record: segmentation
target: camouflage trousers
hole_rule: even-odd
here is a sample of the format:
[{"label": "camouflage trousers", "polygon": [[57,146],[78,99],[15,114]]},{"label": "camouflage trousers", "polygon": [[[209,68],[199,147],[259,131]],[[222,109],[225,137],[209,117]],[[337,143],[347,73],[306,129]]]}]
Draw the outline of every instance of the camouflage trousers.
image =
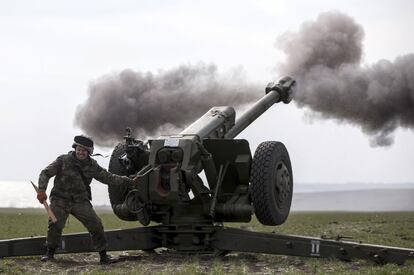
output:
[{"label": "camouflage trousers", "polygon": [[93,246],[96,251],[101,251],[105,249],[107,244],[101,219],[98,217],[89,201],[77,202],[70,202],[55,198],[51,200],[51,208],[57,218],[57,222],[53,223],[49,219],[47,239],[47,246],[50,248],[56,248],[59,246],[63,229],[66,223],[69,214],[71,214],[83,224],[87,229],[91,236]]}]

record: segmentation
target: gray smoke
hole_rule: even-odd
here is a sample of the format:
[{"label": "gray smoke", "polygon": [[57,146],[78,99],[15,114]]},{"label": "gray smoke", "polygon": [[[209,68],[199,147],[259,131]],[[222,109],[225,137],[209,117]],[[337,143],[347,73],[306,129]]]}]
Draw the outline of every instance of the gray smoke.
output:
[{"label": "gray smoke", "polygon": [[286,62],[279,64],[279,69],[282,74],[292,75],[298,80],[298,87],[295,101],[301,107],[308,107],[324,118],[330,118],[359,125],[365,133],[371,136],[371,145],[376,146],[386,146],[393,143],[393,133],[397,127],[413,128],[414,124],[414,54],[400,56],[393,62],[385,60],[380,60],[375,64],[368,66],[361,63],[363,52],[362,41],[364,36],[364,32],[361,26],[348,16],[338,12],[328,12],[320,15],[315,22],[305,22],[297,33],[286,33],[278,38],[276,45],[286,53]]},{"label": "gray smoke", "polygon": [[[350,17],[338,12],[322,13],[315,22],[305,22],[297,32],[286,33],[278,38],[276,45],[286,53],[286,62],[279,64],[279,75],[291,75],[299,82],[295,100],[299,107],[307,107],[315,112],[315,117],[329,118],[358,125],[369,135],[374,146],[384,146],[392,144],[394,130],[399,127],[414,128],[414,54],[398,57],[394,62],[383,60],[369,66],[362,64],[364,30]],[[227,74],[219,74],[216,65],[201,64],[195,65],[185,65],[166,71],[161,71],[156,74],[127,70],[102,77],[89,85],[88,98],[84,105],[79,106],[75,116],[75,124],[96,140],[97,144],[104,146],[111,146],[121,139],[127,126],[133,127],[135,135],[142,139],[162,134],[176,134],[213,106],[222,105],[238,106],[260,98],[262,88],[247,82],[239,69]]]},{"label": "gray smoke", "polygon": [[237,106],[250,102],[260,97],[262,89],[246,82],[241,70],[237,69],[225,74],[219,74],[216,66],[201,63],[196,65],[185,65],[166,71],[161,71],[156,74],[149,72],[137,72],[130,70],[125,70],[119,73],[104,76],[90,84],[87,101],[82,105],[78,107],[75,117],[75,125],[80,127],[87,134],[93,137],[97,144],[103,146],[112,146],[121,139],[127,126],[133,128],[135,136],[145,140],[149,137],[153,137],[162,134],[176,134],[214,106],[226,105]]}]

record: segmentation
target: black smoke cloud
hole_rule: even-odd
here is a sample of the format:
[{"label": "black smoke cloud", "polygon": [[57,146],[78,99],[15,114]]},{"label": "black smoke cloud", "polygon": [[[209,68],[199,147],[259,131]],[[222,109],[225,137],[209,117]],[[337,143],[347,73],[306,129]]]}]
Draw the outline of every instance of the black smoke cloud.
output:
[{"label": "black smoke cloud", "polygon": [[[297,32],[286,33],[278,38],[276,46],[286,53],[286,61],[278,66],[279,75],[291,75],[298,81],[298,88],[294,98],[299,107],[307,107],[314,111],[315,117],[321,117],[357,125],[371,137],[371,145],[376,146],[386,146],[392,144],[394,131],[399,127],[414,128],[414,54],[402,56],[393,61],[381,60],[371,65],[362,64],[364,29],[350,17],[339,12],[328,12],[322,14],[314,21],[305,22]],[[174,69],[154,73],[128,70],[104,76],[92,83],[89,88],[89,97],[83,105],[79,106],[75,116],[75,124],[94,138],[99,145],[111,146],[122,138],[126,126],[133,127],[135,135],[143,139],[161,134],[176,134],[213,106],[222,105],[238,106],[255,100],[261,96],[262,88],[247,82],[239,69],[227,74],[219,73],[216,66],[201,63],[197,65],[184,65]]]},{"label": "black smoke cloud", "polygon": [[97,144],[103,146],[112,146],[121,139],[125,132],[125,127],[132,127],[136,136],[145,140],[149,137],[153,137],[162,134],[176,134],[214,106],[226,105],[239,106],[259,98],[263,89],[255,85],[247,83],[241,68],[223,74],[218,72],[216,65],[200,63],[196,65],[183,65],[173,69],[159,72],[155,74],[148,72],[140,72],[128,70],[103,76],[90,84],[87,101],[78,107],[75,117],[75,125],[84,130],[86,134],[92,136]]},{"label": "black smoke cloud", "polygon": [[297,92],[294,98],[299,107],[308,107],[320,116],[358,125],[371,137],[371,145],[376,146],[386,146],[393,143],[393,133],[397,127],[413,128],[414,124],[414,53],[398,57],[393,61],[381,60],[370,66],[362,64],[363,51],[362,42],[364,35],[363,28],[350,17],[338,12],[329,12],[321,14],[314,22],[305,22],[297,32],[285,33],[277,39],[277,47],[286,53],[286,61],[278,66],[280,73],[294,76],[298,82]]}]

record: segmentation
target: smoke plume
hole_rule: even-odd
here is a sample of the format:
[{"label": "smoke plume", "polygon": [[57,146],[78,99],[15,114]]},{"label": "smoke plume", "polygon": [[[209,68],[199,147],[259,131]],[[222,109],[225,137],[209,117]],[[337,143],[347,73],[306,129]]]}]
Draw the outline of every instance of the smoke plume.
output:
[{"label": "smoke plume", "polygon": [[308,107],[323,117],[359,125],[365,133],[371,136],[371,145],[376,146],[386,146],[393,143],[393,133],[397,127],[413,128],[414,124],[414,54],[400,56],[393,61],[381,60],[372,65],[368,66],[361,63],[363,52],[362,42],[364,35],[363,28],[348,16],[338,12],[322,13],[314,22],[305,22],[297,32],[284,34],[277,39],[276,46],[284,51],[286,55],[286,61],[279,65],[279,71],[283,74],[292,75],[298,82],[297,93],[294,98],[299,107]]},{"label": "smoke plume", "polygon": [[239,68],[225,74],[219,74],[216,66],[201,63],[196,65],[183,65],[177,68],[166,71],[161,71],[156,74],[149,72],[137,72],[129,70],[104,76],[90,84],[87,101],[82,105],[78,107],[75,117],[75,124],[84,130],[86,134],[92,136],[97,144],[103,146],[112,146],[121,139],[125,132],[125,127],[133,127],[134,135],[144,140],[162,134],[176,134],[214,106],[226,105],[237,106],[247,103],[260,97],[262,89],[246,82],[242,72]]},{"label": "smoke plume", "polygon": [[[315,117],[328,118],[357,125],[371,137],[371,145],[376,146],[386,146],[392,144],[394,130],[399,127],[414,128],[414,54],[402,56],[393,61],[381,60],[369,66],[362,64],[364,30],[350,17],[338,12],[322,13],[314,22],[305,22],[297,32],[285,33],[277,39],[277,47],[286,53],[286,61],[278,65],[280,76],[289,75],[294,77],[298,82],[297,93],[294,98],[299,107],[307,107],[314,111]],[[184,65],[177,68],[156,73],[127,70],[102,77],[90,84],[88,100],[78,108],[74,123],[95,139],[98,145],[111,146],[121,139],[127,126],[134,128],[134,135],[144,140],[161,134],[176,134],[213,106],[224,105],[238,106],[255,100],[261,96],[261,88],[246,81],[239,69],[226,74],[220,74],[216,66],[201,63],[197,65]]]}]

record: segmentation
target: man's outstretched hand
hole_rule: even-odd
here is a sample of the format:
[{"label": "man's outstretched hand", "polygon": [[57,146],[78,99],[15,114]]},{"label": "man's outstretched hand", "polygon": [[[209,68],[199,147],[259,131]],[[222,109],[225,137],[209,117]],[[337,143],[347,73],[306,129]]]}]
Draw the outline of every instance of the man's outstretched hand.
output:
[{"label": "man's outstretched hand", "polygon": [[132,181],[132,185],[134,186],[138,186],[139,184],[140,177],[139,176],[135,176]]},{"label": "man's outstretched hand", "polygon": [[42,204],[47,200],[47,196],[46,192],[40,191],[37,194],[37,198],[40,203]]}]

